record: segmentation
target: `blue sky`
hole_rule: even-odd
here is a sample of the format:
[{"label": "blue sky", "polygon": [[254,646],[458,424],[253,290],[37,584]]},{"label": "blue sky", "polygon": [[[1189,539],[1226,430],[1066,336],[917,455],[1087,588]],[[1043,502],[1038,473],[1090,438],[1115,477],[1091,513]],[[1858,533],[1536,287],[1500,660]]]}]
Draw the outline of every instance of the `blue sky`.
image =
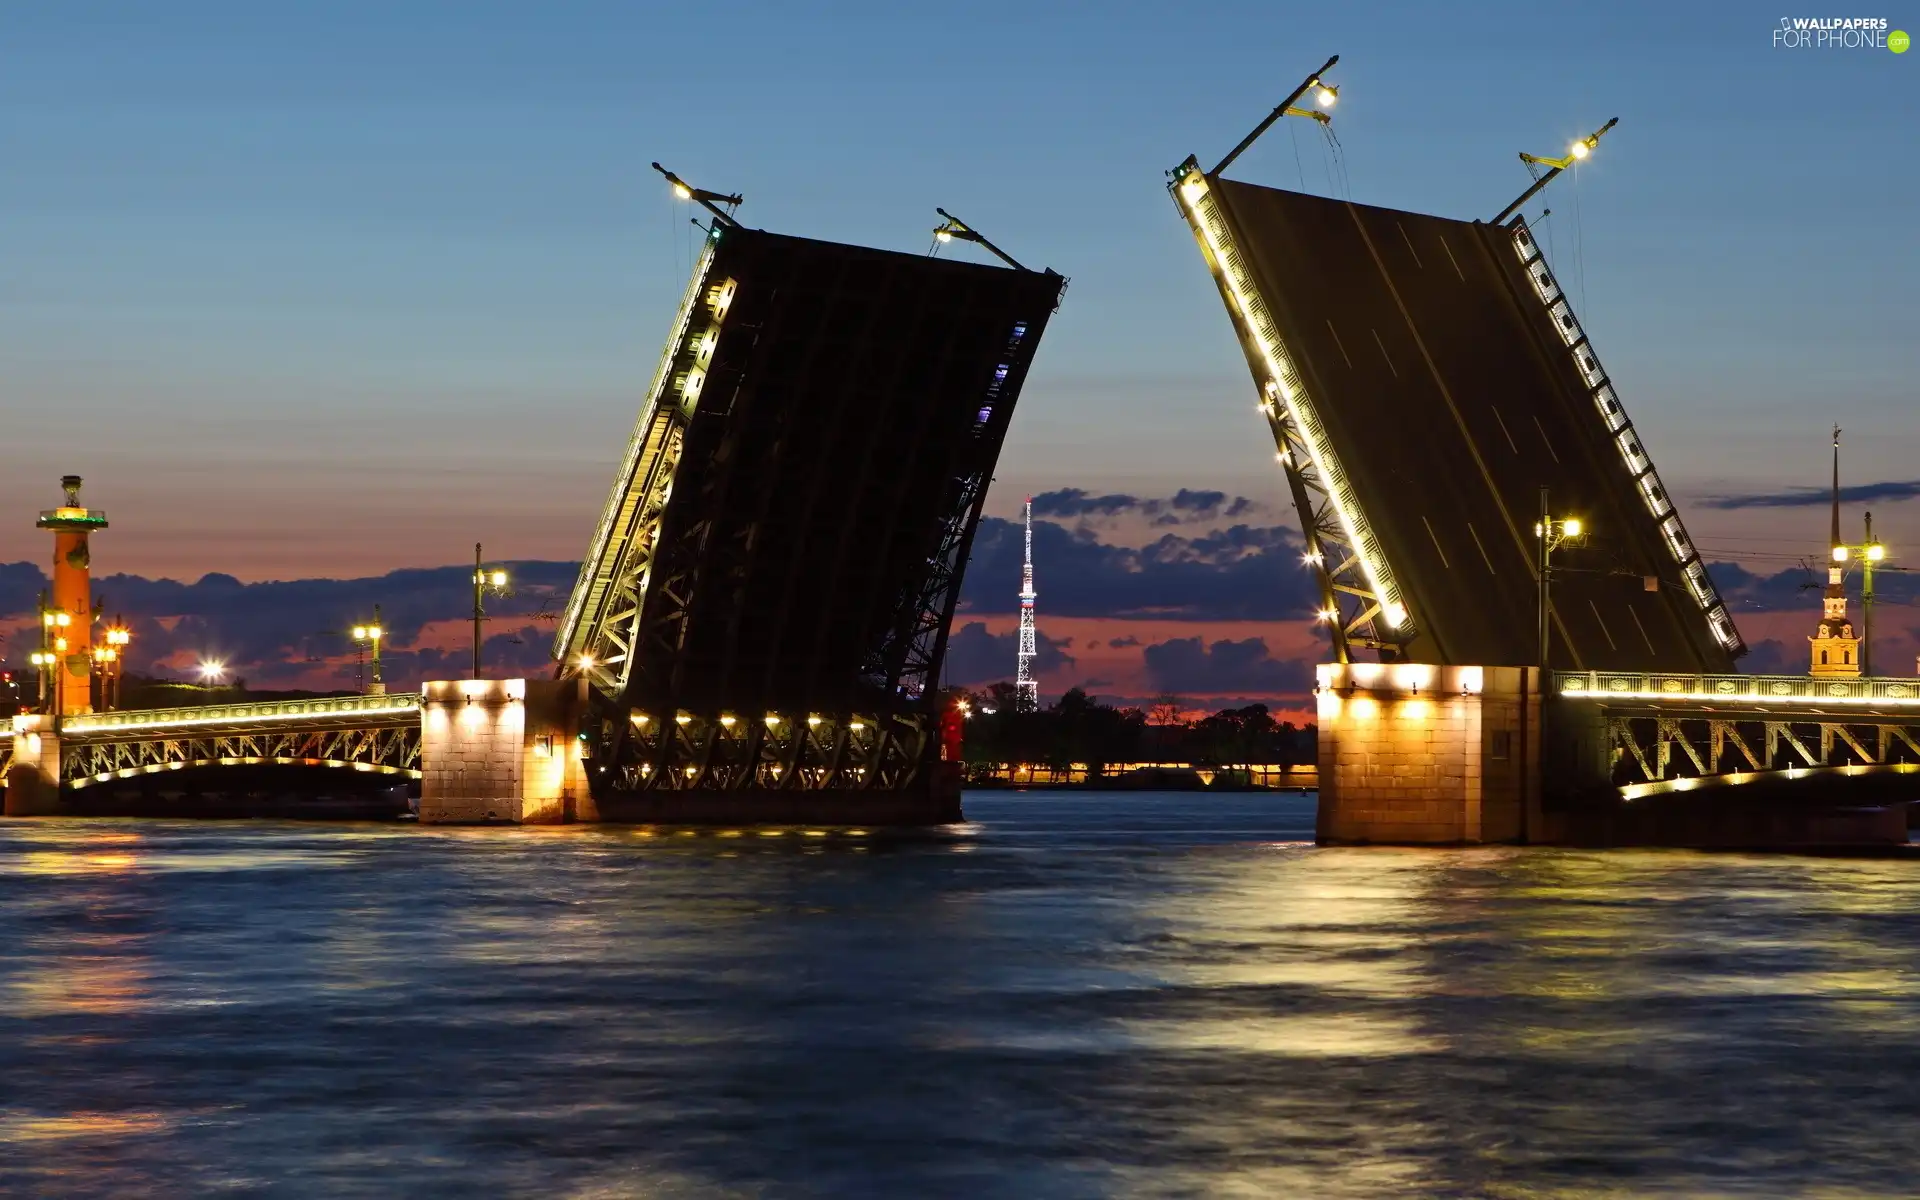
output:
[{"label": "blue sky", "polygon": [[[687,271],[690,225],[646,164],[657,158],[698,184],[745,193],[744,220],[784,231],[923,251],[937,204],[961,214],[1024,260],[1073,278],[1018,413],[989,510],[1010,516],[1023,493],[1070,487],[1153,495],[1206,487],[1284,503],[1236,346],[1199,256],[1160,181],[1190,151],[1211,162],[1325,55],[1338,51],[1343,174],[1353,200],[1489,217],[1528,182],[1514,151],[1553,153],[1613,115],[1622,119],[1591,164],[1550,192],[1556,265],[1670,484],[1698,496],[1820,483],[1826,423],[1847,426],[1852,482],[1920,477],[1920,423],[1907,358],[1920,315],[1911,213],[1920,54],[1772,49],[1778,10],[1739,5],[1049,5],[241,4],[58,3],[13,11],[0,52],[0,389],[1,561],[47,557],[30,513],[56,501],[58,475],[77,470],[115,523],[96,553],[104,568],[189,578],[219,570],[247,579],[370,572],[459,561],[479,538],[502,557],[569,559],[581,554]],[[1709,549],[1818,546],[1821,512],[1691,507],[1689,521]],[[1325,193],[1331,176],[1317,129],[1279,127],[1235,168],[1241,177]],[[1889,542],[1920,546],[1920,504],[1875,508]],[[1920,28],[1920,13],[1887,12],[1896,28]]]}]

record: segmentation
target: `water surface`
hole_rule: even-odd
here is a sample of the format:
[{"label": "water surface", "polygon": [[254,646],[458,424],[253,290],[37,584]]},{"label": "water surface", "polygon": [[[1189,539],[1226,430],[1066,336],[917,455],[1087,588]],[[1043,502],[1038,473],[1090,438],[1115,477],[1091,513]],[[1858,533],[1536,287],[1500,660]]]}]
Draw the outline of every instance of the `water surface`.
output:
[{"label": "water surface", "polygon": [[1920,1190],[1920,863],[1652,852],[1314,849],[1310,796],[979,792],[966,805],[975,823],[944,837],[676,835],[624,829],[436,830],[403,826],[33,820],[0,822],[0,1193],[54,1196],[243,1195],[907,1197],[1902,1195]]}]

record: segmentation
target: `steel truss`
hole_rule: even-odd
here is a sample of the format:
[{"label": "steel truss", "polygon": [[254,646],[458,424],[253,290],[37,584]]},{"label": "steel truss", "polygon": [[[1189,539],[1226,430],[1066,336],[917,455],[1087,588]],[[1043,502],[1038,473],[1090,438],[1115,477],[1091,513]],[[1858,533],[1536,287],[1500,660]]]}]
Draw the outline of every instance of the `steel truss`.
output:
[{"label": "steel truss", "polygon": [[63,785],[76,788],[149,773],[193,767],[261,765],[333,766],[420,778],[421,737],[419,721],[370,727],[288,728],[241,731],[181,732],[175,735],[136,739],[64,738],[61,747]]},{"label": "steel truss", "polygon": [[711,239],[696,271],[629,451],[621,484],[614,489],[591,555],[585,562],[554,651],[561,663],[583,670],[597,693],[614,701],[626,695],[638,653],[643,614],[652,614],[651,637],[670,639],[688,610],[690,570],[656,574],[662,527],[682,459],[687,428],[708,385],[707,378],[736,286],[732,280],[708,280],[713,245]]},{"label": "steel truss", "polygon": [[1614,783],[1624,786],[1672,780],[1829,767],[1881,767],[1920,763],[1920,716],[1829,714],[1812,715],[1692,716],[1609,715],[1606,720]]},{"label": "steel truss", "polygon": [[1231,217],[1219,203],[1195,159],[1190,158],[1173,172],[1169,190],[1193,231],[1215,279],[1256,382],[1257,404],[1267,419],[1302,528],[1306,561],[1315,572],[1320,604],[1319,619],[1327,626],[1336,662],[1348,663],[1355,648],[1374,649],[1385,662],[1401,659],[1418,632],[1402,604],[1374,581],[1389,569],[1366,521],[1362,504],[1331,451],[1312,431],[1319,428],[1304,381],[1286,348],[1284,336],[1252,281],[1250,265]]},{"label": "steel truss", "polygon": [[836,718],[804,714],[775,714],[757,720],[684,716],[685,720],[660,720],[644,714],[632,715],[633,731],[617,766],[619,789],[637,791],[728,791],[748,789],[778,791],[891,790],[906,787],[915,780],[933,735],[931,722],[917,714],[870,714]]}]

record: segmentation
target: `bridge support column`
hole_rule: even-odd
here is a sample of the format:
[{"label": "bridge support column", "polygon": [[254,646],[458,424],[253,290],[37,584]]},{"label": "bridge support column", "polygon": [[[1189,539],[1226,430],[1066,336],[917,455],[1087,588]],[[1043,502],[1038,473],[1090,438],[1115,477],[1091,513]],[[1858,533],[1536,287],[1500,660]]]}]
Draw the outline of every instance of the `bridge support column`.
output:
[{"label": "bridge support column", "polygon": [[421,797],[419,816],[422,823],[483,824],[487,823],[548,824],[592,817],[579,738],[580,688],[576,681],[510,679],[427,682],[422,690]]},{"label": "bridge support column", "polygon": [[1366,664],[1320,665],[1317,678],[1319,800],[1316,836],[1321,843],[1457,844],[1527,841],[1539,834],[1539,673],[1538,668]]},{"label": "bridge support column", "polygon": [[13,738],[12,757],[5,779],[5,816],[57,815],[65,811],[60,790],[61,751],[55,718],[49,715],[35,714],[12,717]]}]

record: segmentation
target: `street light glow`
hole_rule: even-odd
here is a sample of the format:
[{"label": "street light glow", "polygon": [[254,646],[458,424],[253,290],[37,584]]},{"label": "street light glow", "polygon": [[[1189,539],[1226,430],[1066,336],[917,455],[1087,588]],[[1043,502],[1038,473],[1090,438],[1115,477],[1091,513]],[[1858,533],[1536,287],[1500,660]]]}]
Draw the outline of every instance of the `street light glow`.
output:
[{"label": "street light glow", "polygon": [[1835,546],[1832,550],[1832,559],[1836,562],[1843,562],[1848,560],[1850,551],[1848,546]]},{"label": "street light glow", "polygon": [[691,200],[693,193],[684,183],[675,182],[673,185],[673,191],[676,197],[681,200]]},{"label": "street light glow", "polygon": [[1563,523],[1563,527],[1566,537],[1578,537],[1582,529],[1582,522],[1577,518],[1568,518]]},{"label": "street light glow", "polygon": [[1884,545],[1878,544],[1871,544],[1866,549],[1866,556],[1869,561],[1878,562],[1885,558],[1885,549]]},{"label": "street light glow", "polygon": [[496,570],[491,573],[489,582],[496,588],[504,587],[506,585],[508,576],[504,570]]},{"label": "street light glow", "polygon": [[200,663],[198,669],[203,682],[212,682],[224,675],[224,664],[218,661],[205,660]]},{"label": "street light glow", "polygon": [[1576,159],[1583,159],[1589,155],[1591,148],[1585,140],[1578,140],[1570,146],[1570,155]]},{"label": "street light glow", "polygon": [[1320,108],[1329,109],[1333,107],[1337,100],[1337,87],[1323,86],[1319,90],[1316,98]]}]

